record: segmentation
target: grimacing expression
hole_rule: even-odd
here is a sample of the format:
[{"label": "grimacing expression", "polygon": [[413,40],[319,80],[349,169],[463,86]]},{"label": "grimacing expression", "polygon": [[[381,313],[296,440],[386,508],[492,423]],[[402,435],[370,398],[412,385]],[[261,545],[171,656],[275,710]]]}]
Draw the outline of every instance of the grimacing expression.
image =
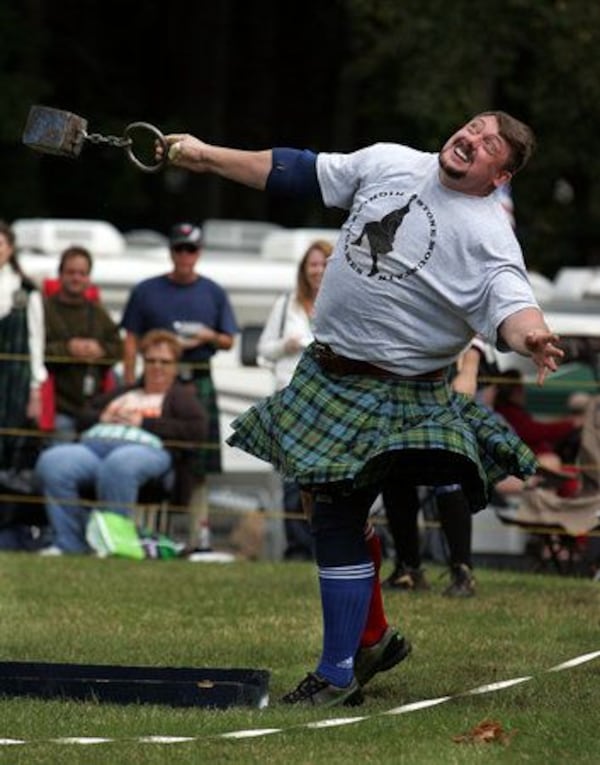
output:
[{"label": "grimacing expression", "polygon": [[511,173],[505,169],[510,157],[510,147],[498,131],[498,123],[494,116],[487,115],[477,117],[458,130],[445,144],[439,154],[439,163],[445,185],[467,193],[485,195],[510,179]]}]

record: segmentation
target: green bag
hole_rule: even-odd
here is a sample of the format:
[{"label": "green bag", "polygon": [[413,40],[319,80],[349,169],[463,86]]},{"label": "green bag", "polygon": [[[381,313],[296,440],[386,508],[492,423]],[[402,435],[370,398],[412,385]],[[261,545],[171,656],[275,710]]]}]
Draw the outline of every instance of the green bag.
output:
[{"label": "green bag", "polygon": [[107,511],[99,511],[95,510],[91,512],[86,531],[86,539],[91,548],[103,557],[114,556],[138,560],[144,559],[146,555],[133,519],[127,516]]},{"label": "green bag", "polygon": [[155,559],[170,559],[180,556],[185,546],[180,543],[176,542],[167,536],[161,533],[156,533],[146,529],[139,530],[140,542],[146,558]]}]

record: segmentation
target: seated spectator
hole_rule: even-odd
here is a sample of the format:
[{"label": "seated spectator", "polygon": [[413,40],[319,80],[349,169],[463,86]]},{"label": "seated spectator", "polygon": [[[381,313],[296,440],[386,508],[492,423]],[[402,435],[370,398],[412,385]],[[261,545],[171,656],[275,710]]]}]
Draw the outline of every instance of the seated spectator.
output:
[{"label": "seated spectator", "polygon": [[55,413],[55,431],[74,433],[77,417],[88,400],[103,389],[106,373],[110,368],[109,362],[121,357],[122,345],[118,327],[101,304],[86,297],[90,287],[90,275],[92,267],[92,258],[88,250],[82,247],[69,247],[62,254],[59,266],[58,290],[45,298],[46,338],[46,355],[51,358],[48,366],[54,379]]},{"label": "seated spectator", "polygon": [[[101,508],[124,514],[130,514],[141,486],[149,480],[164,477],[174,468],[175,474],[175,495],[173,499],[177,504],[188,504],[193,484],[191,465],[194,452],[193,443],[206,439],[207,425],[206,413],[194,393],[193,386],[177,381],[177,364],[182,350],[176,335],[166,330],[152,330],[141,339],[140,349],[145,363],[141,382],[119,388],[94,398],[82,414],[80,426],[88,428],[82,432],[78,443],[65,443],[52,446],[41,454],[36,466],[36,473],[46,500],[46,509],[53,533],[52,545],[42,550],[42,554],[82,553],[88,551],[85,533],[90,509],[79,502],[82,490],[93,486]],[[164,444],[162,439],[180,442],[174,448]],[[190,448],[182,447],[181,442],[190,442]]]},{"label": "seated spectator", "polygon": [[581,416],[575,414],[567,417],[548,420],[537,419],[527,410],[525,389],[520,371],[513,369],[503,373],[496,392],[494,408],[506,421],[537,456],[554,453],[568,461],[579,441],[581,429]]}]

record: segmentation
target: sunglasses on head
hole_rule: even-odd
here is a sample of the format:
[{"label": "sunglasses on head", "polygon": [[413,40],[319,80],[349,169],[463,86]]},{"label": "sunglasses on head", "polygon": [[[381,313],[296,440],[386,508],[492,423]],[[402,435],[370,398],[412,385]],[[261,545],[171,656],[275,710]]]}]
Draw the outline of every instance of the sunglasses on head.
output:
[{"label": "sunglasses on head", "polygon": [[190,244],[177,244],[172,247],[172,250],[176,253],[190,253],[188,254],[196,253],[199,249],[198,245]]}]

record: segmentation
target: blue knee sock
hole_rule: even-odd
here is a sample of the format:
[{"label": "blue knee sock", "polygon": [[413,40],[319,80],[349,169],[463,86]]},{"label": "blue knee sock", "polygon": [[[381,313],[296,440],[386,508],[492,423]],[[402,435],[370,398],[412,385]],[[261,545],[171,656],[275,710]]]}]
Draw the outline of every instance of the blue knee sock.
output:
[{"label": "blue knee sock", "polygon": [[349,566],[319,567],[319,578],[324,627],[323,652],[317,670],[319,675],[333,684],[342,687],[347,686],[353,679],[353,661],[367,617],[374,578],[374,567],[372,561]]}]

